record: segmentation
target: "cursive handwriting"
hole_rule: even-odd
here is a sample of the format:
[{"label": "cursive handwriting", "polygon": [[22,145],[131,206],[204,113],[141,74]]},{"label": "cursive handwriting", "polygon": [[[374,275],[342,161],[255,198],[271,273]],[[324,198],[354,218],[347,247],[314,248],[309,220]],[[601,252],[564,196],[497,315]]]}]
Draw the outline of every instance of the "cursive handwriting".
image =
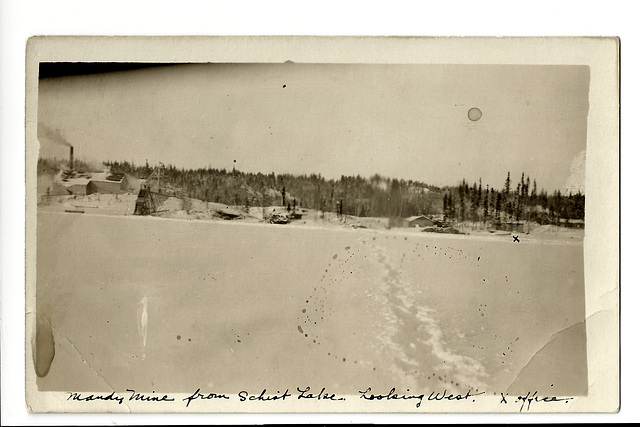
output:
[{"label": "cursive handwriting", "polygon": [[425,395],[424,394],[416,395],[408,395],[395,393],[396,389],[392,388],[387,394],[377,394],[371,393],[371,387],[369,387],[363,391],[359,390],[360,395],[361,394],[360,398],[367,400],[373,401],[378,400],[406,400],[417,399],[416,408],[419,408]]},{"label": "cursive handwriting", "polygon": [[[370,386],[363,390],[358,390],[359,398],[369,401],[405,400],[415,402],[415,407],[420,408],[423,402],[454,401],[475,401],[474,397],[485,394],[485,392],[473,393],[469,390],[464,394],[449,393],[445,388],[442,392],[418,393],[413,393],[408,389],[404,392],[400,392],[394,387],[385,393],[374,393]],[[134,401],[155,403],[164,402],[174,402],[175,398],[166,394],[157,394],[154,390],[150,395],[137,392],[133,389],[126,389],[128,396],[120,395],[114,391],[107,394],[90,394],[78,392],[68,392],[67,401],[83,402],[102,401],[111,401],[121,405],[126,401]],[[500,393],[500,404],[514,404],[519,405],[519,412],[529,411],[533,403],[569,403],[575,397],[542,396],[535,391],[516,396],[509,396],[509,393]],[[338,401],[347,401],[346,397],[337,395],[323,387],[317,392],[309,386],[295,388],[297,392],[296,400]],[[252,394],[245,390],[240,391],[237,395],[240,402],[251,401],[267,402],[272,401],[283,401],[293,397],[288,388],[283,392],[269,393],[265,387],[259,394]],[[192,394],[182,399],[186,407],[198,400],[230,400],[234,396],[210,392],[203,392],[198,387]]]},{"label": "cursive handwriting", "polygon": [[[447,390],[445,389],[442,394],[431,392],[427,399],[430,401],[439,401],[444,400],[455,401],[466,400],[473,397],[478,396],[485,394],[485,392],[473,393],[469,389],[465,395],[456,394],[452,393],[447,394]],[[472,401],[475,402],[475,400]]]},{"label": "cursive handwriting", "polygon": [[[132,389],[126,389],[127,392],[132,392],[128,400],[130,401],[135,400],[135,401],[154,402],[171,402],[175,400],[174,398],[167,395],[166,394],[162,396],[145,395],[141,393],[136,393],[136,391]],[[152,393],[156,393],[153,390]]]},{"label": "cursive handwriting", "polygon": [[187,408],[193,400],[199,399],[201,400],[222,399],[229,399],[229,395],[212,393],[204,394],[200,393],[201,388],[198,388],[192,395],[181,400],[187,401],[186,406]]},{"label": "cursive handwriting", "polygon": [[[535,402],[538,403],[543,403],[562,402],[567,403],[571,400],[573,400],[573,397],[542,396],[538,396],[538,392],[536,391],[532,393],[528,391],[526,395],[519,395],[513,402],[520,405],[520,412],[522,412],[526,404],[527,411],[530,409],[531,403]],[[500,403],[504,404],[508,404],[507,398],[508,394],[501,393],[501,399]]]},{"label": "cursive handwriting", "polygon": [[333,393],[329,394],[328,392],[325,392],[325,387],[323,387],[319,393],[315,395],[310,392],[310,387],[308,386],[303,390],[298,387],[297,390],[299,393],[298,400],[303,399],[331,400],[332,401],[343,401],[346,399],[343,397],[338,397]]},{"label": "cursive handwriting", "polygon": [[572,397],[567,397],[545,396],[543,397],[537,396],[537,390],[532,395],[530,391],[524,396],[521,395],[516,398],[516,403],[521,402],[520,413],[523,409],[526,402],[528,411],[532,402],[542,403],[559,402],[563,402],[567,403],[574,398]]},{"label": "cursive handwriting", "polygon": [[[108,401],[116,401],[120,404],[122,404],[124,400],[124,396],[119,396],[114,390],[110,393],[105,395],[95,394],[83,395],[78,392],[70,392],[67,400],[80,401],[93,401],[97,400]],[[147,395],[139,393],[132,389],[126,389],[126,391],[131,393],[127,401],[159,402],[171,402],[175,400],[174,398],[167,395],[159,396],[160,395]],[[155,394],[155,390],[151,392]]]},{"label": "cursive handwriting", "polygon": [[263,389],[259,395],[253,395],[244,390],[239,392],[238,396],[241,402],[247,401],[267,401],[284,400],[288,397],[292,396],[287,388],[284,393],[280,394],[280,390],[274,395],[267,395],[267,390]]},{"label": "cursive handwriting", "polygon": [[[402,394],[396,393],[396,389],[392,388],[387,394],[378,394],[370,393],[372,388],[368,387],[366,390],[362,391],[359,390],[360,398],[372,401],[379,400],[417,400],[416,407],[417,408],[421,407],[422,402],[426,395],[424,394]],[[470,390],[464,395],[451,393],[447,393],[446,388],[442,393],[436,392],[431,392],[427,397],[427,401],[439,401],[446,400],[453,401],[466,400],[474,396],[484,394],[484,392],[472,394]],[[406,392],[410,392],[408,388]]]},{"label": "cursive handwriting", "polygon": [[92,401],[96,400],[111,401],[116,401],[120,404],[122,404],[124,399],[122,396],[118,396],[115,392],[111,392],[110,394],[106,395],[97,395],[91,394],[84,396],[78,392],[70,392],[67,400],[82,401]]}]

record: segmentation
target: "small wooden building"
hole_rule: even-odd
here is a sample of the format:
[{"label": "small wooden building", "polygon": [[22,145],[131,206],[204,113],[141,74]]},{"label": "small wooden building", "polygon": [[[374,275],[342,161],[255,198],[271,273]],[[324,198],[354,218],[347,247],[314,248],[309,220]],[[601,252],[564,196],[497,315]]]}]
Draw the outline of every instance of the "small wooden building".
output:
[{"label": "small wooden building", "polygon": [[414,216],[403,219],[403,226],[408,228],[421,227],[433,226],[435,222],[423,215]]}]

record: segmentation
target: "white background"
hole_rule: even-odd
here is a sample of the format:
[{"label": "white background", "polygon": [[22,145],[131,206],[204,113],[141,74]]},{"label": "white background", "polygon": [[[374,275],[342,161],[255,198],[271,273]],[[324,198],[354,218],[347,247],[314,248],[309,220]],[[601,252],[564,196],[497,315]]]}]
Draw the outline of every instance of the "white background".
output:
[{"label": "white background", "polygon": [[[636,402],[638,374],[638,285],[634,243],[639,233],[628,228],[637,210],[638,152],[638,80],[640,73],[637,54],[640,50],[637,14],[632,2],[614,1],[543,1],[529,2],[497,1],[418,2],[330,1],[150,1],[116,0],[91,2],[67,0],[6,0],[0,3],[0,226],[2,298],[2,406],[2,425],[112,424],[145,424],[190,423],[194,424],[243,423],[375,422],[379,423],[474,422],[518,423],[523,422],[631,422],[640,419]],[[334,415],[187,415],[30,415],[25,411],[24,384],[24,68],[26,38],[32,35],[403,35],[428,36],[621,36],[621,129],[622,213],[621,340],[622,398],[620,414],[528,415],[378,415],[356,414]]]}]

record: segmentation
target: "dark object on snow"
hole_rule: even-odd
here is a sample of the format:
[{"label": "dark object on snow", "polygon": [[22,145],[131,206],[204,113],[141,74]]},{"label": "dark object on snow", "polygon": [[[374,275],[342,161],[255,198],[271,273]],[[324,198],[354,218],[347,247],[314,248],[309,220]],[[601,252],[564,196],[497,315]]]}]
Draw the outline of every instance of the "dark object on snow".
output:
[{"label": "dark object on snow", "polygon": [[424,232],[428,232],[446,234],[463,234],[461,235],[467,234],[452,227],[441,227],[433,226],[431,227],[427,227],[422,230]]},{"label": "dark object on snow", "polygon": [[227,211],[221,210],[219,210],[215,212],[221,216],[219,217],[221,217],[226,220],[232,220],[237,219],[241,216],[238,214],[237,214]]},{"label": "dark object on snow", "polygon": [[287,216],[287,215],[282,214],[278,213],[272,213],[267,220],[269,223],[274,224],[287,224],[289,220]]},{"label": "dark object on snow", "polygon": [[134,215],[149,215],[156,212],[156,204],[154,199],[151,193],[148,188],[141,188],[139,192],[135,207]]}]

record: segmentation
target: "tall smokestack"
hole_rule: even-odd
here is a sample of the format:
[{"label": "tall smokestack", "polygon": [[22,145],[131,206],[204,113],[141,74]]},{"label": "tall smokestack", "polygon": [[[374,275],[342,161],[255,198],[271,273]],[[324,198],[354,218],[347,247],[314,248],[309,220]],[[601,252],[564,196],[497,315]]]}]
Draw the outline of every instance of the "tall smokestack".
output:
[{"label": "tall smokestack", "polygon": [[70,152],[69,163],[69,167],[72,171],[74,168],[74,150],[73,146],[70,146]]}]

